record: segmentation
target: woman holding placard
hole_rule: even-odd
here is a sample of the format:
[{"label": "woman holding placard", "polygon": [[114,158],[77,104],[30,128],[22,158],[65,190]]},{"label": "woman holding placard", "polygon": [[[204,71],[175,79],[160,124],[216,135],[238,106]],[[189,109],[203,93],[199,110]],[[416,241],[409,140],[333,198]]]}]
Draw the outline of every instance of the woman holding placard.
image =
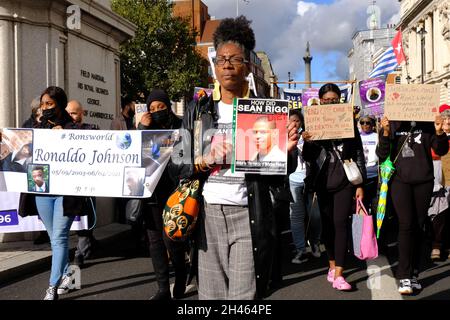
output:
[{"label": "woman holding placard", "polygon": [[[349,221],[348,217],[352,215],[352,207],[354,203],[354,197],[363,200],[363,184],[366,177],[365,157],[359,132],[354,122],[354,138],[323,140],[317,140],[313,141],[314,137],[306,130],[302,135],[305,142],[302,153],[304,160],[310,163],[311,169],[304,182],[317,192],[322,221],[322,233],[329,260],[329,267],[327,279],[335,289],[345,291],[351,289],[351,285],[344,279],[343,274],[347,249],[347,238]],[[322,105],[339,103],[341,94],[339,87],[331,82],[319,88],[319,98]],[[358,185],[350,184],[341,161],[349,159],[355,160],[363,181]]]},{"label": "woman holding placard", "polygon": [[425,243],[424,227],[433,190],[434,176],[431,149],[439,156],[445,155],[449,148],[447,136],[443,129],[443,121],[441,116],[437,115],[434,123],[410,121],[389,121],[386,116],[382,119],[379,142],[376,152],[379,158],[380,163],[386,160],[389,156],[395,165],[395,172],[392,177],[389,189],[395,211],[398,217],[399,225],[398,243],[399,257],[399,263],[397,268],[396,277],[400,282],[398,291],[402,294],[412,294],[414,289],[421,290],[421,286],[417,279],[424,255]]}]

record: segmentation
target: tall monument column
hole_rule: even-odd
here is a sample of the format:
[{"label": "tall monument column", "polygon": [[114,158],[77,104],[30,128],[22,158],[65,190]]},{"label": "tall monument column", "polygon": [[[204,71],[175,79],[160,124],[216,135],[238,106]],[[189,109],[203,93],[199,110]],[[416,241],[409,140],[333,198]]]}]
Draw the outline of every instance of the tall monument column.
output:
[{"label": "tall monument column", "polygon": [[307,82],[307,87],[310,88],[311,86],[311,62],[313,58],[310,53],[310,49],[309,40],[307,43],[306,52],[305,57],[304,55],[303,59],[305,63],[305,82]]}]

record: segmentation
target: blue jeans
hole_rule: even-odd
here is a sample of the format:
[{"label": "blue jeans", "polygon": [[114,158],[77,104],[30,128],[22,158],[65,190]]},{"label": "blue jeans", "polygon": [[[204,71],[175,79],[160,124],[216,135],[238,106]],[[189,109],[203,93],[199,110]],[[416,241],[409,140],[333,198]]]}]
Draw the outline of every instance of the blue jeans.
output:
[{"label": "blue jeans", "polygon": [[304,250],[306,246],[305,242],[305,219],[306,213],[308,213],[309,219],[309,237],[311,244],[319,244],[321,235],[321,218],[317,200],[317,198],[312,207],[313,194],[310,192],[304,193],[304,182],[299,183],[290,179],[290,189],[294,202],[290,202],[290,215],[291,231],[295,247],[299,251]]},{"label": "blue jeans", "polygon": [[69,233],[74,217],[64,216],[63,213],[63,196],[47,196],[49,197],[36,196],[36,204],[40,217],[44,224],[51,241],[52,253],[52,262],[50,280],[50,286],[57,286],[59,283],[63,275],[67,274],[67,271],[69,263]]}]

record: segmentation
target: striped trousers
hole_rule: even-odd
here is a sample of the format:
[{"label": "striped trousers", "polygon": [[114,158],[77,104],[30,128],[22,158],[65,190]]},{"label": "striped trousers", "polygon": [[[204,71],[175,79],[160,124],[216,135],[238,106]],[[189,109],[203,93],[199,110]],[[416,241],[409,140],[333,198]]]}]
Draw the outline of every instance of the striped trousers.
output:
[{"label": "striped trousers", "polygon": [[251,300],[255,298],[256,292],[256,284],[248,208],[239,206],[209,204],[205,203],[202,212],[202,221],[200,225],[201,241],[200,239],[198,274],[199,286],[198,291],[200,300],[212,299],[217,300]]}]

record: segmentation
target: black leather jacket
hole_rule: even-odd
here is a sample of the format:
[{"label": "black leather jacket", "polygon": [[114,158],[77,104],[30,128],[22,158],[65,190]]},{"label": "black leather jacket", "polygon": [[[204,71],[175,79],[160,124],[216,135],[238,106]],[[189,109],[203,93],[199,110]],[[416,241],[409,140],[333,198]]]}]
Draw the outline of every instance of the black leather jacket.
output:
[{"label": "black leather jacket", "polygon": [[[250,225],[252,239],[254,260],[256,279],[257,299],[265,298],[270,277],[276,236],[275,221],[273,214],[271,196],[269,188],[279,185],[283,185],[285,176],[274,176],[250,174],[246,174],[245,179],[247,188]],[[211,94],[211,97],[197,103],[193,102],[187,107],[183,122],[182,128],[187,129],[192,133],[195,120],[201,120],[202,130],[202,144],[203,150],[208,150],[212,136],[205,131],[212,128],[217,128],[217,123],[218,117],[217,113],[219,101],[214,101]],[[179,179],[190,177],[194,175],[193,157],[193,135],[187,135],[182,131],[181,136],[181,140],[175,145],[171,160],[168,165],[172,174]],[[293,172],[297,165],[297,153],[290,152],[288,158],[288,173]],[[207,180],[207,174],[203,173],[203,178]]]}]

